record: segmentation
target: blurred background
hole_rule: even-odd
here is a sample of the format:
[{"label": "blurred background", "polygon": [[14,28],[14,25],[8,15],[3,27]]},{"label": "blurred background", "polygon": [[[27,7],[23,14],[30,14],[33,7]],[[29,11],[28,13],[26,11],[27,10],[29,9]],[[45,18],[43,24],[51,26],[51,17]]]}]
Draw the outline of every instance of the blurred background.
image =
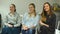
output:
[{"label": "blurred background", "polygon": [[[60,22],[60,0],[0,0],[0,12],[2,19],[1,17],[2,21],[1,23],[4,23],[3,22],[3,21],[5,17],[9,12],[9,8],[10,4],[15,4],[16,6],[17,12],[21,15],[22,15],[26,12],[28,11],[28,6],[30,3],[34,3],[36,6],[36,12],[39,14],[41,14],[43,6],[43,5],[45,2],[49,2],[51,4],[52,8],[52,9],[56,15],[57,16],[56,21],[56,29],[58,29],[60,33],[59,27],[60,29],[60,25],[58,25]],[[0,33],[1,31],[1,30],[3,26],[0,27]],[[2,25],[4,24],[2,24],[0,24]],[[1,21],[1,20],[0,19],[0,21]]]}]

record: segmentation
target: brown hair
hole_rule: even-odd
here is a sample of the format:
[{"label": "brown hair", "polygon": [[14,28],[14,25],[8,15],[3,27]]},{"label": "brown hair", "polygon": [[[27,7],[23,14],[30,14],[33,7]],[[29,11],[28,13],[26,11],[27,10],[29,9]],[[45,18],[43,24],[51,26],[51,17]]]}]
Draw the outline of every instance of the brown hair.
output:
[{"label": "brown hair", "polygon": [[10,4],[13,5],[15,9],[14,12],[16,12],[16,8],[15,4]]},{"label": "brown hair", "polygon": [[46,16],[47,14],[45,10],[44,9],[44,5],[47,4],[49,5],[50,10],[49,15],[51,16],[53,14],[51,6],[49,3],[50,2],[45,2],[43,6],[43,12],[41,14],[42,18],[41,19],[42,21],[46,21]]},{"label": "brown hair", "polygon": [[35,4],[34,3],[30,3],[29,6],[32,5],[34,8],[34,15],[36,16]]}]

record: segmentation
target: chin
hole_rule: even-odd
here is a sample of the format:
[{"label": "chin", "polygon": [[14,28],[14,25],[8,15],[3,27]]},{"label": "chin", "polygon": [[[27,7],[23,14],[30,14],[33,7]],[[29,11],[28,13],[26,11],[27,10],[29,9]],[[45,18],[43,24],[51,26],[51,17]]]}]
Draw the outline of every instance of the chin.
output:
[{"label": "chin", "polygon": [[48,12],[48,10],[44,10],[47,12]]}]

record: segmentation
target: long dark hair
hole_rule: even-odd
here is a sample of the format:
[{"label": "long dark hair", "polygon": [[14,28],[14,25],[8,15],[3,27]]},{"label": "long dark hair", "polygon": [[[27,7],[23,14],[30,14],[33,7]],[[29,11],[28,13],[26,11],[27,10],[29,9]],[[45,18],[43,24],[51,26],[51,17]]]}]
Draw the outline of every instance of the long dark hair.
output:
[{"label": "long dark hair", "polygon": [[15,9],[14,12],[16,12],[16,8],[15,4],[10,4],[13,5]]},{"label": "long dark hair", "polygon": [[32,5],[34,8],[34,15],[36,16],[35,4],[34,3],[30,3],[29,6]]},{"label": "long dark hair", "polygon": [[[45,2],[43,6],[43,12],[41,13],[42,18],[45,18],[43,20],[46,21],[46,15],[47,15],[47,12],[44,10],[44,6],[45,4],[48,4],[50,9],[49,15],[51,16],[54,13],[52,12],[52,8],[49,2]],[[44,20],[45,19],[45,20]]]}]

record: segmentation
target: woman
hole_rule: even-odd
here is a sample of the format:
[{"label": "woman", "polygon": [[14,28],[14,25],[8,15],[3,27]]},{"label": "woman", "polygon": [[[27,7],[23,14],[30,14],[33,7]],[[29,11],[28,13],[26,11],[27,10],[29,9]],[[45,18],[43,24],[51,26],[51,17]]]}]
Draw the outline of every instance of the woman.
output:
[{"label": "woman", "polygon": [[18,13],[16,11],[16,6],[13,4],[11,4],[10,7],[10,13],[8,13],[8,15],[6,17],[4,24],[5,26],[2,30],[2,34],[21,34],[19,32],[19,28],[18,28],[20,25],[20,17]]},{"label": "woman", "polygon": [[35,34],[35,28],[38,23],[39,19],[39,16],[36,14],[35,5],[36,4],[33,3],[29,4],[29,12],[24,14],[22,22],[23,22],[22,25],[22,34]]},{"label": "woman", "polygon": [[40,29],[41,29],[41,34],[54,34],[55,30],[56,17],[56,16],[53,12],[51,8],[51,5],[47,2],[45,3],[44,3],[43,7],[43,11],[41,15],[42,17],[40,23],[42,25]]}]

